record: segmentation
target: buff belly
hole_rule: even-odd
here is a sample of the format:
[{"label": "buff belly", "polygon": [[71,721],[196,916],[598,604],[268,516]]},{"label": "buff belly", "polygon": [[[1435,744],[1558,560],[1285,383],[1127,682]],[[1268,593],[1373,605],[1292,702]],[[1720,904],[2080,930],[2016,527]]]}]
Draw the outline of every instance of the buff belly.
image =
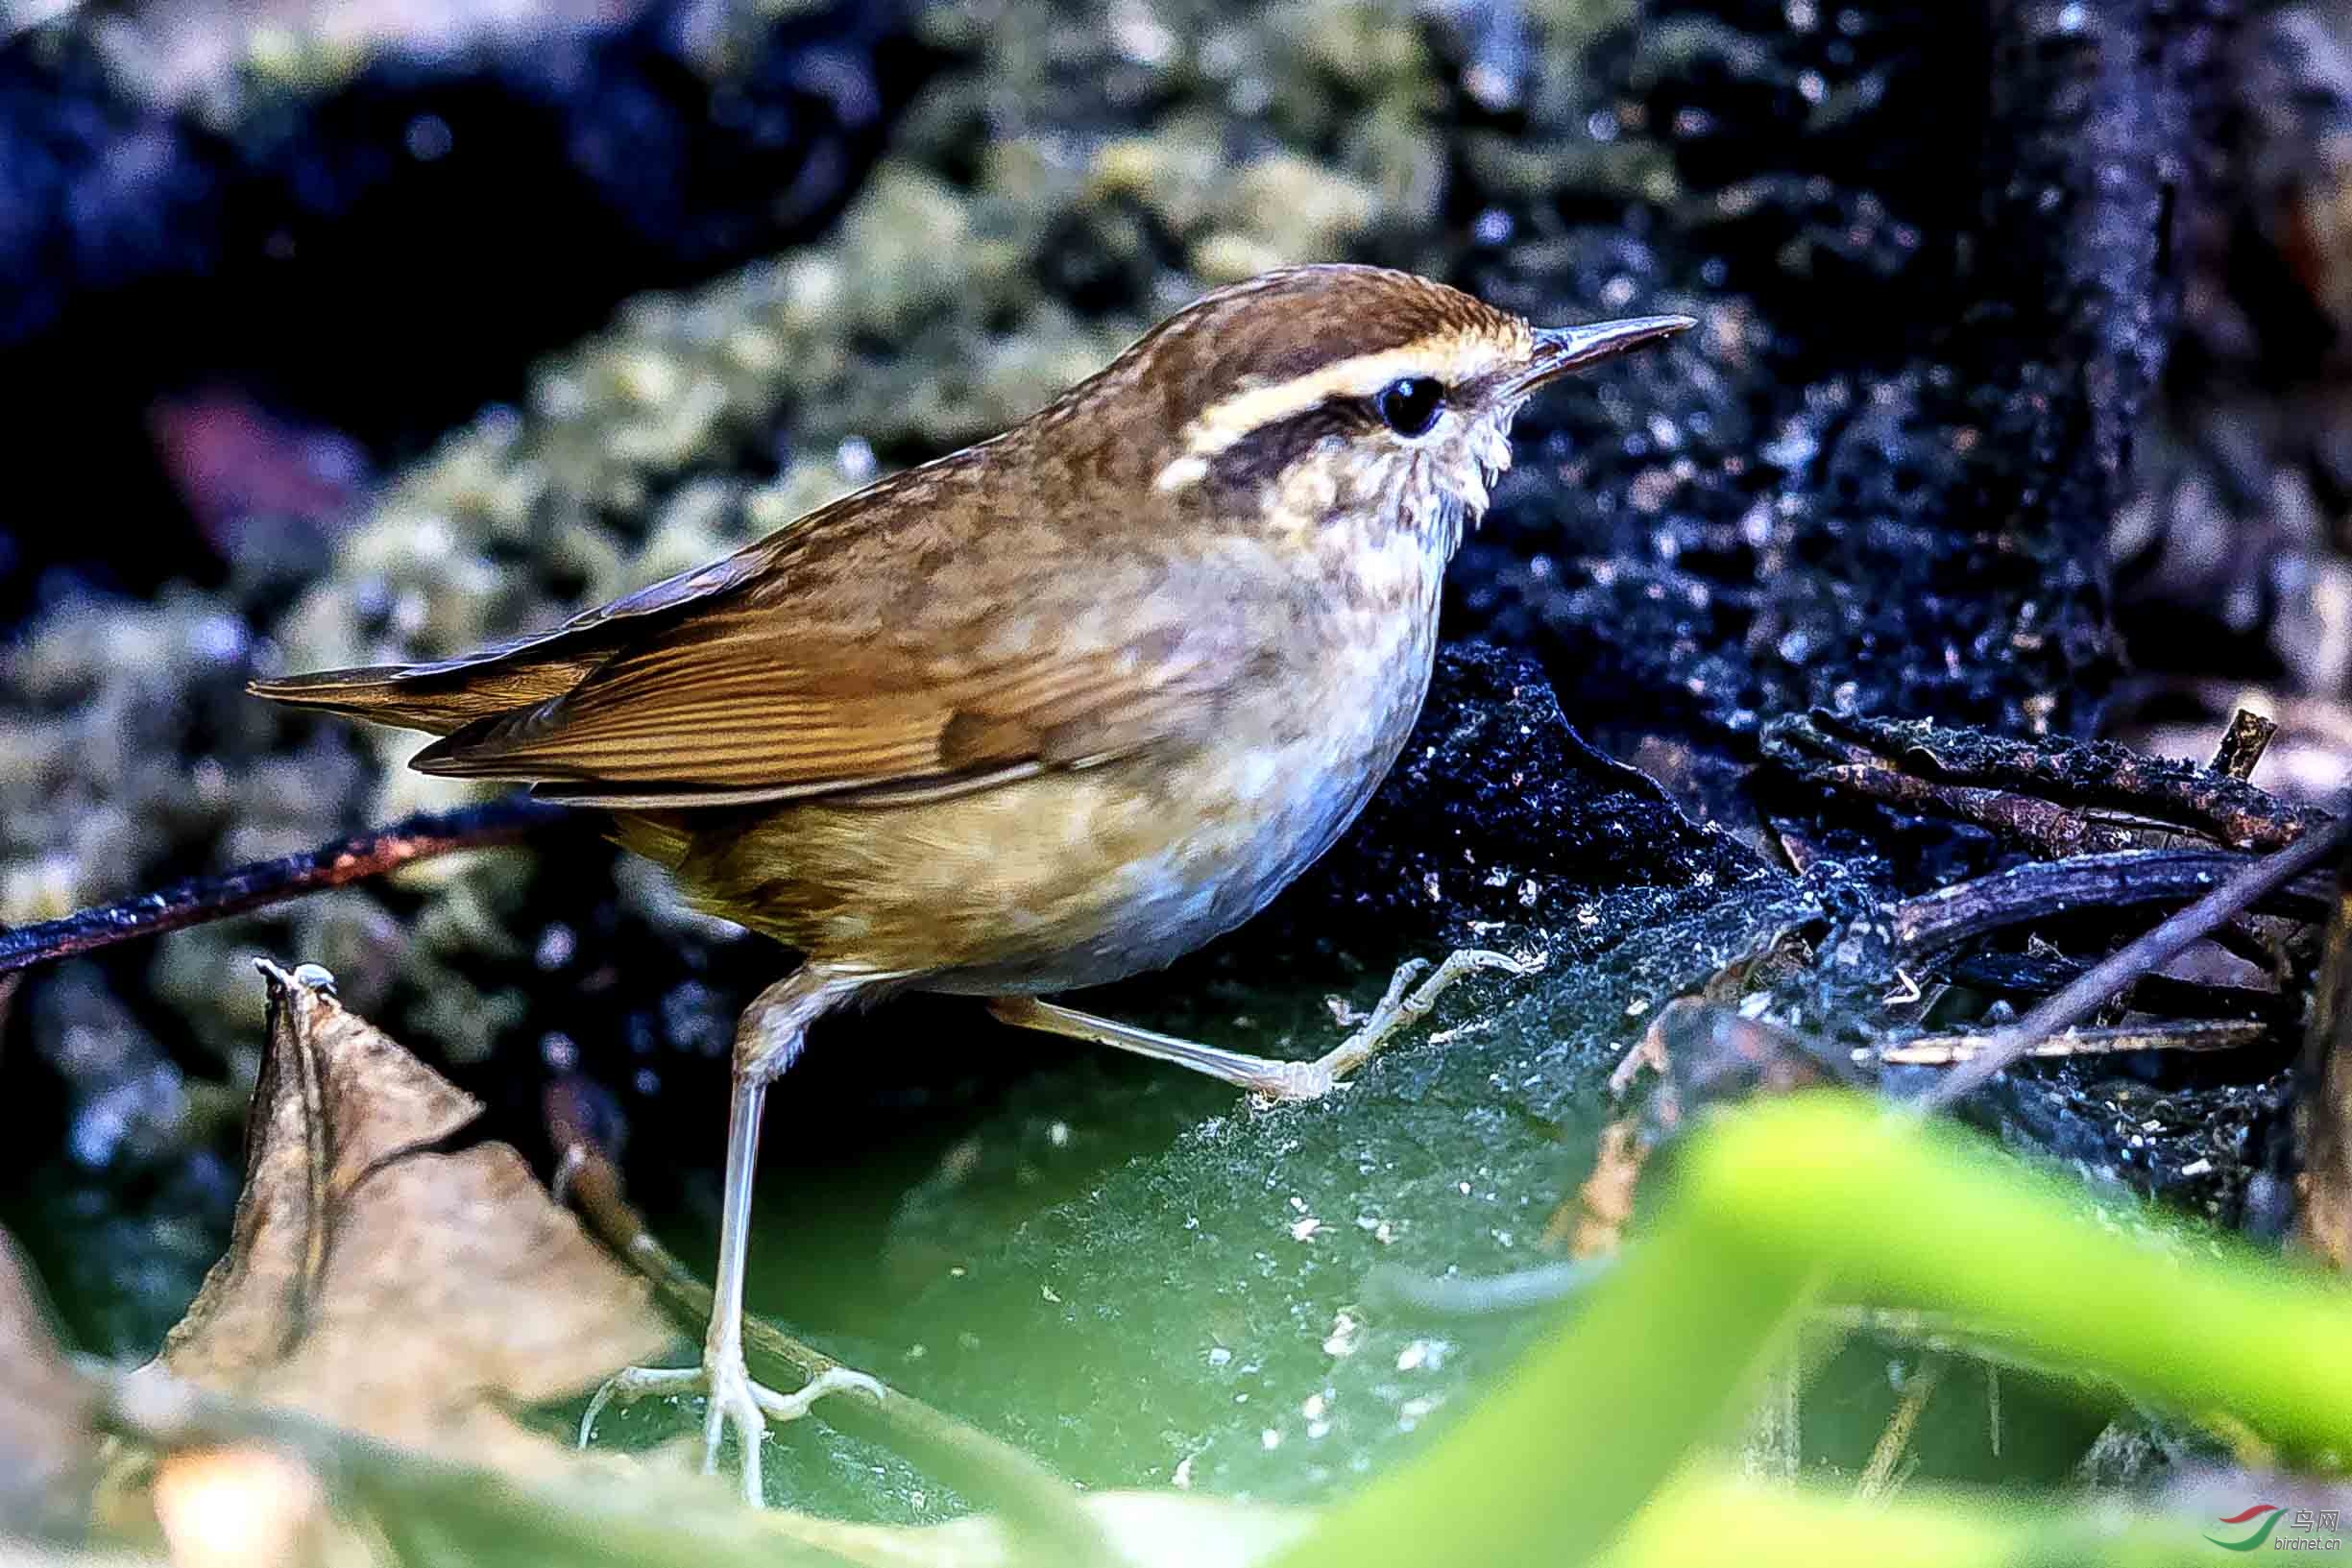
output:
[{"label": "buff belly", "polygon": [[1047,993],[1100,984],[1168,964],[1252,916],[1333,843],[1361,810],[1396,758],[1426,690],[1429,662],[1424,648],[1337,726],[1327,712],[1304,734],[1238,745],[1231,736],[1174,757],[1159,753],[999,784],[943,800],[885,806],[800,804],[714,832],[709,824],[622,817],[621,842],[668,865],[696,905],[763,932],[820,963],[900,979],[917,989],[982,995]]}]

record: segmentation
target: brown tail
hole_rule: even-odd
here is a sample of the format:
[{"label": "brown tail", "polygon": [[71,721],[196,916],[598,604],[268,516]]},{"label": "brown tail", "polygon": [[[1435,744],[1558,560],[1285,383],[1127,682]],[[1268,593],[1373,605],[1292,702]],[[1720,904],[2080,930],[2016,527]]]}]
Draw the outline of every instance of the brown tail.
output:
[{"label": "brown tail", "polygon": [[764,541],[708,567],[694,568],[572,617],[559,626],[439,663],[349,668],[250,683],[251,694],[293,706],[319,709],[441,736],[536,705],[571,689],[628,639],[668,624],[696,605],[739,587],[766,564],[773,547]]},{"label": "brown tail", "polygon": [[593,666],[593,660],[556,660],[538,662],[500,661],[443,665],[386,665],[333,670],[250,683],[251,694],[289,706],[325,710],[388,725],[445,736],[464,726],[546,700],[571,688]]}]

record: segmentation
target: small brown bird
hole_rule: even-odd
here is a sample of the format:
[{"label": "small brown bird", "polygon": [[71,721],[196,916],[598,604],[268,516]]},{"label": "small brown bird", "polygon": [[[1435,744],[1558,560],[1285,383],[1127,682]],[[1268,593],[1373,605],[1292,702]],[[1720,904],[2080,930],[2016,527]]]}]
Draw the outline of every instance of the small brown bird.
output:
[{"label": "small brown bird", "polygon": [[1206,296],[1147,334],[1103,370],[1004,435],[871,485],[722,560],[575,616],[554,630],[460,659],[256,682],[257,695],[437,734],[412,764],[429,774],[528,782],[536,796],[611,811],[619,842],[667,867],[691,900],[800,953],[801,966],[755,999],[738,1027],[716,1299],[700,1367],[625,1373],[617,1390],[707,1389],[706,1465],[733,1428],[748,1496],[758,1499],[763,1414],[797,1416],[822,1388],[786,1398],[750,1381],[740,1336],[753,1170],[765,1087],[799,1055],[809,1025],[829,1010],[905,988],[983,996],[999,1019],[1176,1062],[1272,1098],[1320,1097],[1466,969],[1511,960],[1461,953],[1409,998],[1402,973],[1370,1024],[1319,1062],[1272,1062],[1143,1030],[1035,1000],[1162,966],[1249,918],[1333,843],[1393,765],[1431,678],[1443,570],[1510,459],[1508,429],[1524,400],[1556,376],[1691,326],[1681,315],[1544,330],[1445,286],[1394,271],[1334,264],[1278,271]]}]

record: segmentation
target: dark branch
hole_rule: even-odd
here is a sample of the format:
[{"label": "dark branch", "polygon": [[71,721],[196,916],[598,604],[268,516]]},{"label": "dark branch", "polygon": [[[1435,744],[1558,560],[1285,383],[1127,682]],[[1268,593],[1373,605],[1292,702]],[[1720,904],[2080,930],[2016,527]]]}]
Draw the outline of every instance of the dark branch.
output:
[{"label": "dark branch", "polygon": [[2052,857],[2113,851],[2165,840],[2164,829],[2194,832],[2230,850],[2268,851],[2292,843],[2327,813],[2277,798],[2247,782],[2236,769],[2250,769],[2267,737],[2251,714],[2234,722],[2214,768],[2136,753],[2114,743],[2026,739],[1918,722],[1817,712],[1776,719],[1759,740],[1766,759],[1797,780],[1914,810],[1936,810],[1977,823]]},{"label": "dark branch", "polygon": [[2218,927],[2283,890],[2310,870],[2340,854],[2352,833],[2352,818],[2339,816],[2286,849],[2219,876],[2202,898],[2116,952],[2028,1012],[2018,1024],[1999,1036],[1997,1044],[1952,1071],[1918,1102],[1923,1111],[1947,1107],[1989,1080],[2040,1041],[2078,1024],[2133,980],[2167,962]]},{"label": "dark branch", "polygon": [[[2214,850],[2141,850],[2030,863],[1950,886],[1897,905],[1890,914],[1895,934],[1906,959],[1934,954],[1997,929],[2060,914],[2146,904],[2179,903],[2198,898],[2258,870],[2264,872],[2256,901],[2315,920],[2324,915],[2333,892],[2325,882],[2298,883],[2300,876],[2320,862],[2309,848],[2316,840],[2340,841],[2340,825],[2331,821],[2286,851],[2259,859],[2233,852]],[[2281,861],[2289,861],[2295,869],[2278,876]]]},{"label": "dark branch", "polygon": [[411,862],[447,854],[511,843],[576,814],[546,803],[517,797],[451,812],[422,814],[342,839],[314,851],[186,880],[166,888],[0,934],[0,974],[12,973],[120,943],[203,924],[385,874]]},{"label": "dark branch", "polygon": [[[2264,1044],[2274,1037],[2273,1025],[2262,1020],[2197,1019],[2102,1028],[2080,1029],[2036,1042],[2020,1054],[2043,1059],[2157,1050],[2205,1052],[2236,1049]],[[1856,1058],[1889,1065],[1942,1066],[1972,1062],[1988,1051],[2005,1049],[2000,1033],[1971,1032],[1955,1034],[1927,1035],[1856,1050]]]}]

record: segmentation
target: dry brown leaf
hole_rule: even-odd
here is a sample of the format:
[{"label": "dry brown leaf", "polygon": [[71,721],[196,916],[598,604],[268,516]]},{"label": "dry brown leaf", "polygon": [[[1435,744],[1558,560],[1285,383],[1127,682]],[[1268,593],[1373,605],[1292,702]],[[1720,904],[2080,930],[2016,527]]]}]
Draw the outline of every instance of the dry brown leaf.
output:
[{"label": "dry brown leaf", "polygon": [[59,1537],[78,1535],[85,1525],[97,1449],[90,1387],[68,1364],[47,1325],[28,1268],[9,1237],[0,1231],[0,1536]]},{"label": "dry brown leaf", "polygon": [[610,1260],[546,1194],[512,1147],[484,1144],[455,1154],[434,1149],[476,1117],[480,1106],[336,1000],[325,972],[262,966],[272,993],[269,1041],[249,1126],[246,1176],[228,1254],[213,1267],[190,1311],[167,1338],[158,1364],[202,1387],[293,1409],[416,1449],[515,1472],[564,1464],[569,1451],[519,1424],[511,1410],[582,1390],[619,1365],[652,1355],[670,1339],[643,1283]]}]

